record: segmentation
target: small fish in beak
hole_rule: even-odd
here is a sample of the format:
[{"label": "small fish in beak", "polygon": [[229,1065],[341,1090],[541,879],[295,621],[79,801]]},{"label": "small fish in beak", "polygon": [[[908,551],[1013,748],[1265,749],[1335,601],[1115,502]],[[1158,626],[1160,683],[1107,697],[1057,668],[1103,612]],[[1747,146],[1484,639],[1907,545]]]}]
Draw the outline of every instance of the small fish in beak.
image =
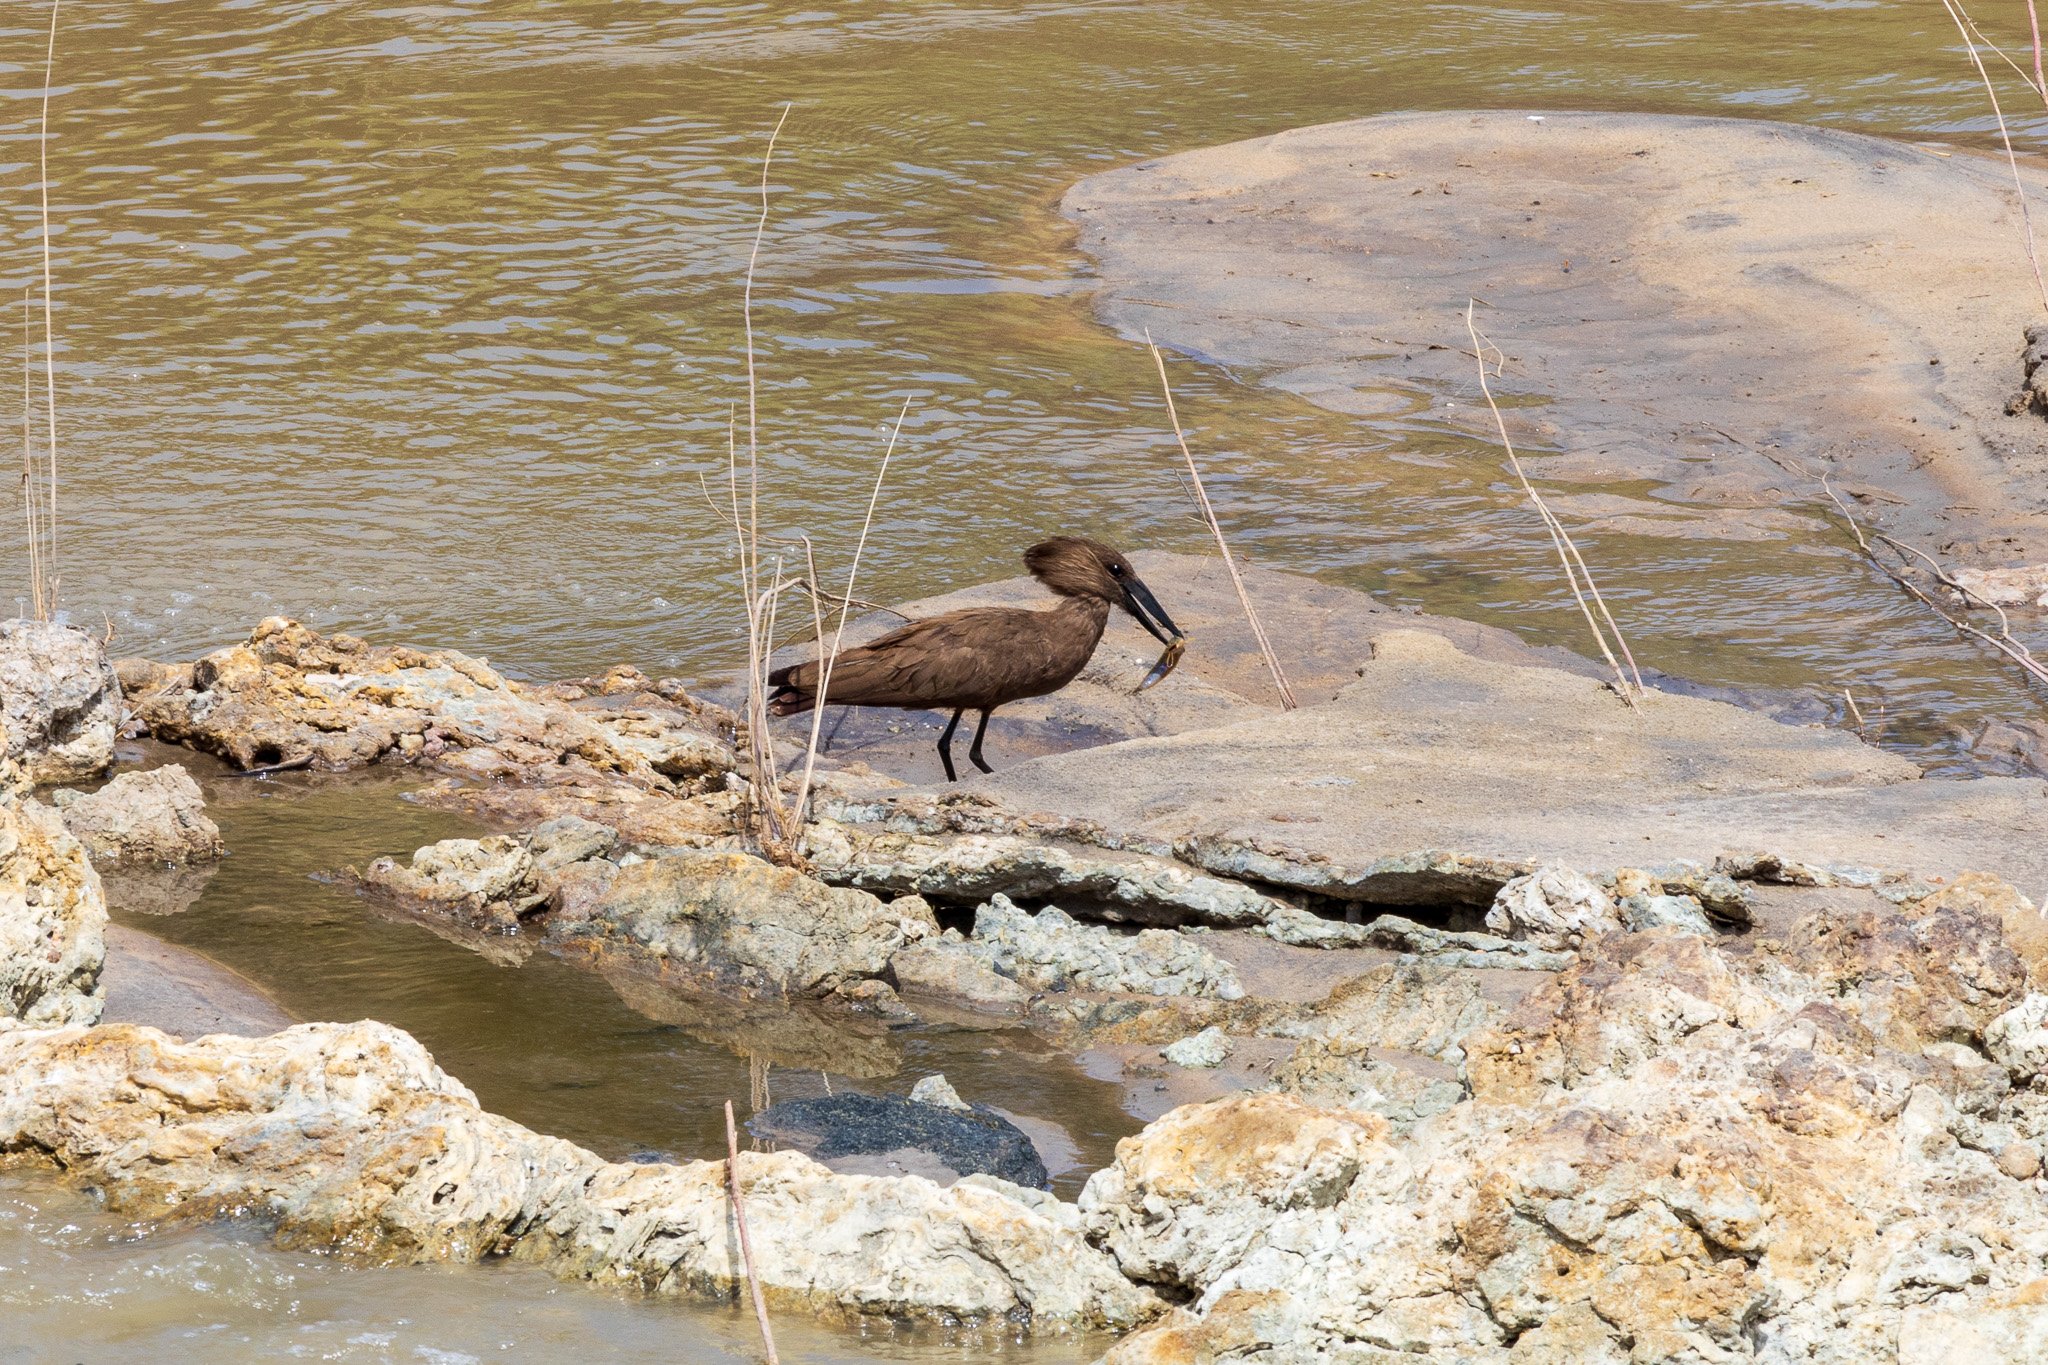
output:
[{"label": "small fish in beak", "polygon": [[1126,575],[1121,582],[1125,608],[1145,629],[1166,646],[1160,658],[1135,691],[1142,692],[1157,684],[1171,673],[1185,653],[1188,637],[1174,623],[1145,585],[1133,575]]},{"label": "small fish in beak", "polygon": [[1182,635],[1171,640],[1158,660],[1134,691],[1142,692],[1162,681],[1174,670],[1184,653],[1188,637]]}]

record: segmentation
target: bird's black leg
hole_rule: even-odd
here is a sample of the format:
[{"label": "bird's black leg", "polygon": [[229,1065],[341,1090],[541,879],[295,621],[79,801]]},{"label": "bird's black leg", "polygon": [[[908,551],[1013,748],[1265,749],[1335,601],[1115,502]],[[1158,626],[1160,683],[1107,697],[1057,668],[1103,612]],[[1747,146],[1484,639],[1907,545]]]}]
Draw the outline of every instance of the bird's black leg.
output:
[{"label": "bird's black leg", "polygon": [[956,709],[938,741],[938,752],[949,782],[957,782],[957,777],[950,753],[950,743],[965,707]]},{"label": "bird's black leg", "polygon": [[984,760],[982,754],[982,742],[993,708],[982,710],[969,753],[970,759],[982,773],[991,773],[992,769]]}]

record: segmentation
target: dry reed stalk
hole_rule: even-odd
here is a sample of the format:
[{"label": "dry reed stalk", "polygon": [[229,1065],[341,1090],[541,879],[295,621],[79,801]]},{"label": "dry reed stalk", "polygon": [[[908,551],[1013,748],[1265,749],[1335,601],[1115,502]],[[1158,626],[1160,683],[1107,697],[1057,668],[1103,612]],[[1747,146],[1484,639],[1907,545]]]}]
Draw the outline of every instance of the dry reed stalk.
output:
[{"label": "dry reed stalk", "polygon": [[756,847],[772,861],[787,865],[799,861],[791,815],[779,787],[778,770],[768,723],[766,668],[772,648],[774,616],[782,585],[779,559],[773,589],[762,591],[759,513],[758,394],[755,340],[751,308],[759,256],[771,210],[770,180],[774,148],[793,106],[785,104],[763,152],[760,186],[760,206],[744,281],[742,310],[747,398],[747,490],[745,515],[740,514],[736,436],[729,423],[729,491],[748,626],[748,677],[745,710],[751,767],[749,818]]},{"label": "dry reed stalk", "polygon": [[[849,613],[848,605],[841,604],[831,645],[828,650],[824,644],[822,615],[817,620],[819,647],[822,653],[819,681],[814,697],[812,722],[805,765],[794,803],[796,819],[800,822],[804,819],[813,782],[815,761],[834,665],[841,647]],[[867,543],[890,461],[912,402],[907,396],[895,422],[878,468],[861,530],[849,568],[843,602],[850,604],[861,559]],[[807,537],[804,542],[807,558],[811,550]],[[812,599],[816,616],[818,600],[814,592]],[[815,582],[816,570],[813,562],[809,569]]]},{"label": "dry reed stalk", "polygon": [[[1994,84],[1972,34],[1976,26],[1963,9],[1959,0],[1940,0],[1958,28],[1968,54],[1979,74],[1992,107],[2014,182],[2021,212],[2026,251],[2044,311],[2048,311],[2048,281],[2044,279],[2032,223],[2027,190]],[[2036,89],[2048,101],[2048,92]],[[2038,36],[2036,54],[2039,62]]]},{"label": "dry reed stalk", "polygon": [[735,1120],[732,1103],[728,1099],[723,1107],[728,1144],[728,1183],[746,1276],[757,1321],[769,1365],[780,1365],[772,1336],[763,1293],[755,1270],[737,1170],[738,1151]]},{"label": "dry reed stalk", "polygon": [[1284,710],[1296,710],[1298,703],[1254,608],[1205,489],[1178,417],[1162,354],[1147,332],[1146,339],[1161,381],[1167,411],[1189,474],[1192,494],[1217,545],[1255,639],[1274,680]]},{"label": "dry reed stalk", "polygon": [[[2048,683],[2048,670],[2021,641],[2012,635],[2008,616],[2002,608],[1956,581],[1938,562],[1917,547],[1873,529],[1868,536],[1823,474],[1819,483],[1867,558],[1898,585],[1941,617],[1957,631],[1981,640],[2009,658],[2038,682]],[[1949,613],[1897,567],[1884,561],[1871,542],[1872,537],[1889,547],[1904,560],[1909,557],[1924,562],[1938,583],[1954,592],[1967,604],[1973,599],[1995,612],[1999,620],[1999,633],[1995,636]]]},{"label": "dry reed stalk", "polygon": [[46,525],[48,548],[44,565],[46,584],[40,595],[44,600],[41,619],[47,620],[55,611],[60,574],[58,551],[58,443],[57,410],[54,382],[53,280],[48,185],[49,116],[54,72],[54,60],[61,0],[52,0],[46,55],[46,68],[40,120],[39,159],[44,348],[47,425],[48,513]]},{"label": "dry reed stalk", "polygon": [[[1646,688],[1620,629],[1608,609],[1575,542],[1530,481],[1512,445],[1504,420],[1490,389],[1485,354],[1489,348],[1504,362],[1506,357],[1477,331],[1474,315],[1477,300],[1469,300],[1465,318],[1478,364],[1480,385],[1513,472],[1547,528],[1573,594],[1607,663],[1616,675],[1616,691],[1634,710]],[[1627,663],[1626,674],[1616,656],[1616,648]],[[1609,645],[1608,632],[1612,632],[1613,648]]]},{"label": "dry reed stalk", "polygon": [[2034,63],[2034,88],[2048,105],[2048,74],[2044,74],[2041,30],[2034,0],[2026,0],[2030,25]]},{"label": "dry reed stalk", "polygon": [[1866,723],[1862,712],[1849,689],[1845,687],[1843,690],[1845,701],[1860,733],[1865,729]]},{"label": "dry reed stalk", "polygon": [[40,499],[36,489],[33,434],[34,420],[33,384],[33,319],[31,298],[28,290],[23,293],[23,464],[21,480],[21,494],[26,526],[29,567],[31,620],[47,620],[41,553],[41,534],[38,513]]}]

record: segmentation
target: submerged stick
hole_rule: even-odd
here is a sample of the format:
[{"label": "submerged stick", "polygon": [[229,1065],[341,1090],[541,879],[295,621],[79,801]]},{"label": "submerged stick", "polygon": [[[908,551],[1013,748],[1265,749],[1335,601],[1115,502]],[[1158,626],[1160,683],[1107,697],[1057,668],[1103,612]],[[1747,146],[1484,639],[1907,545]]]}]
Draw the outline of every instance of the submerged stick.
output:
[{"label": "submerged stick", "polygon": [[728,1181],[745,1271],[758,1324],[769,1365],[780,1365],[770,1327],[762,1289],[755,1271],[737,1171],[738,1154],[736,1128],[732,1103],[728,1099],[723,1107],[728,1144]]},{"label": "submerged stick", "polygon": [[[1160,377],[1167,411],[1188,470],[1193,494],[1219,550],[1255,639],[1274,680],[1284,710],[1296,710],[1298,703],[1255,610],[1207,494],[1178,418],[1162,354],[1147,331],[1146,339]],[[1156,677],[1149,676],[1139,691],[1166,675],[1155,667]],[[1179,655],[1168,648],[1173,662],[1178,662]],[[1160,662],[1172,668],[1165,655]]]},{"label": "submerged stick", "polygon": [[[1477,300],[1468,300],[1465,320],[1478,362],[1480,385],[1513,472],[1544,523],[1566,575],[1569,586],[1595,638],[1600,651],[1616,675],[1616,690],[1632,709],[1638,709],[1637,699],[1646,689],[1620,629],[1610,613],[1575,542],[1530,481],[1511,443],[1505,421],[1491,392],[1484,355],[1489,347],[1498,355],[1500,350],[1483,341],[1473,318]],[[1627,674],[1609,644],[1608,632],[1612,633],[1614,645],[1627,661]]]},{"label": "submerged stick", "polygon": [[[2009,619],[2003,608],[1974,592],[1948,574],[1937,561],[1920,549],[1874,529],[1868,536],[1823,474],[1819,483],[1868,560],[1896,584],[1932,610],[1956,630],[1988,644],[2026,671],[2036,681],[2048,684],[2048,670],[2025,645],[2011,634]],[[1973,598],[1996,613],[2000,623],[1999,635],[1993,635],[1951,614],[1899,570],[1879,556],[1870,541],[1873,536],[1903,557],[1915,557],[1927,564],[1938,582],[1958,594],[1967,605]]]}]

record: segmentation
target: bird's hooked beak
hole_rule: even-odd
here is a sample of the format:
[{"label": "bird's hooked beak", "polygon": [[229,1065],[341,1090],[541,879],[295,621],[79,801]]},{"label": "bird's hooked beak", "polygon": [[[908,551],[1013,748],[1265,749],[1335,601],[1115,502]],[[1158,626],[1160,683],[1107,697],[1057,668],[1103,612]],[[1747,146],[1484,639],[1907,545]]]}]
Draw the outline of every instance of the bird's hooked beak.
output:
[{"label": "bird's hooked beak", "polygon": [[1170,646],[1186,638],[1144,584],[1133,575],[1127,575],[1121,581],[1124,608],[1150,633],[1163,644]]}]

